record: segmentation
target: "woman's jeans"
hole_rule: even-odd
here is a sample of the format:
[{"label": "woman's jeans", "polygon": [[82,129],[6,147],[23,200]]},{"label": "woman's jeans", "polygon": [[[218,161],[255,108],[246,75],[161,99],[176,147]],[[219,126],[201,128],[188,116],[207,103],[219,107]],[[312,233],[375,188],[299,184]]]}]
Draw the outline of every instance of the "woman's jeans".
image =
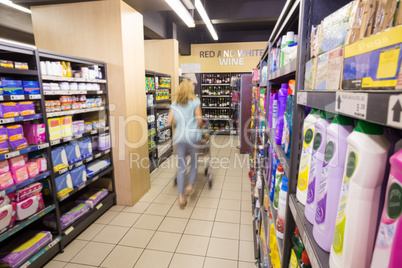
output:
[{"label": "woman's jeans", "polygon": [[179,196],[184,194],[184,192],[185,176],[187,168],[187,164],[186,157],[188,151],[190,152],[191,160],[191,167],[189,175],[189,184],[194,184],[197,175],[198,157],[198,149],[195,144],[191,144],[184,142],[186,143],[177,143],[176,146],[176,151],[178,158],[178,167],[179,169],[177,177],[177,183]]}]

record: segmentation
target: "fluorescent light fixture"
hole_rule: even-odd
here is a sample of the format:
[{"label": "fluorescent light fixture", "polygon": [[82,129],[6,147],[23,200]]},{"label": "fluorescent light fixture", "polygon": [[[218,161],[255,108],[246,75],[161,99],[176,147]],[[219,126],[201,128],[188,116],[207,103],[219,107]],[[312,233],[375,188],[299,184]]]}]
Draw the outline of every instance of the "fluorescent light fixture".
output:
[{"label": "fluorescent light fixture", "polygon": [[200,15],[207,27],[214,40],[218,40],[218,37],[216,32],[205,10],[205,9],[200,0],[195,0],[195,6]]},{"label": "fluorescent light fixture", "polygon": [[187,9],[195,9],[195,7],[191,0],[182,0],[183,4],[185,5]]},{"label": "fluorescent light fixture", "polygon": [[175,12],[185,23],[188,27],[195,27],[195,23],[194,20],[189,12],[185,7],[180,0],[165,0],[169,5]]},{"label": "fluorescent light fixture", "polygon": [[17,5],[13,3],[9,0],[0,0],[0,4],[1,3],[8,6],[24,12],[31,14],[31,10],[21,6]]}]

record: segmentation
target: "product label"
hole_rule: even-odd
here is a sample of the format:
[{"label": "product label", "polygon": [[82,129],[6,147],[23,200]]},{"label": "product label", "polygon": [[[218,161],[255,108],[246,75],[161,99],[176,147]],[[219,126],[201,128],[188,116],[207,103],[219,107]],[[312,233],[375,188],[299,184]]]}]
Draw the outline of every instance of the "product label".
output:
[{"label": "product label", "polygon": [[285,153],[286,154],[287,154],[289,149],[290,133],[290,127],[289,122],[286,116],[284,118],[284,125],[282,139],[282,147]]},{"label": "product label", "polygon": [[308,183],[307,198],[306,202],[309,204],[313,203],[315,196],[315,191],[316,171],[317,170],[316,166],[318,159],[316,154],[321,144],[321,133],[317,132],[314,138],[313,147],[313,152],[311,156],[311,161],[309,175]]},{"label": "product label", "polygon": [[352,147],[348,147],[347,155],[347,159],[344,177],[341,190],[337,216],[334,236],[333,243],[333,248],[336,254],[340,254],[343,252],[344,236],[345,227],[346,219],[346,212],[345,212],[347,204],[350,185],[351,178],[353,175],[358,163],[358,157],[357,153],[353,151]]},{"label": "product label", "polygon": [[316,214],[315,218],[316,222],[321,230],[325,229],[323,224],[322,224],[325,220],[326,210],[327,192],[328,188],[328,184],[327,182],[329,174],[330,163],[334,155],[335,149],[335,145],[333,141],[329,140],[325,148],[324,161],[321,174],[320,184],[317,202],[316,210]]},{"label": "product label", "polygon": [[1,220],[7,216],[8,214],[8,210],[4,210],[1,214],[0,212],[0,220]]},{"label": "product label", "polygon": [[298,181],[298,189],[302,192],[306,190],[308,185],[307,184],[309,172],[309,168],[311,160],[311,147],[315,129],[314,128],[312,124],[312,127],[307,126],[305,129],[304,134],[304,139],[302,152],[301,157],[299,174]]},{"label": "product label", "polygon": [[272,121],[272,127],[273,129],[276,125],[277,118],[278,108],[278,102],[277,100],[273,100],[273,104],[272,108],[273,106]]},{"label": "product label", "polygon": [[34,200],[30,199],[28,200],[21,205],[22,210],[23,209],[26,209],[30,207],[33,203],[33,201]]}]

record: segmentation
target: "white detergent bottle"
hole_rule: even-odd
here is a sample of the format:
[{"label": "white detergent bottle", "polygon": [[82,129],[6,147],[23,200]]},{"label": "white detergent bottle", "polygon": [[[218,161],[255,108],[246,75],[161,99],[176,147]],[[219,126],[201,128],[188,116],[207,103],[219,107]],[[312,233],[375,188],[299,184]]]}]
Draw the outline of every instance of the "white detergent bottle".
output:
[{"label": "white detergent bottle", "polygon": [[308,221],[313,225],[315,221],[315,214],[316,210],[317,198],[321,177],[321,173],[324,160],[325,143],[327,134],[327,129],[334,115],[331,113],[325,111],[321,111],[320,116],[315,125],[315,133],[313,141],[313,148],[311,157],[311,161],[309,173],[307,194],[307,198],[305,208],[305,216]]},{"label": "white detergent bottle", "polygon": [[384,177],[388,151],[390,147],[390,143],[383,134],[383,128],[378,125],[364,121],[359,121],[354,130],[347,139],[348,145],[345,168],[339,202],[333,241],[331,248],[330,259],[329,263],[331,268],[343,268],[368,267],[370,266],[374,243],[375,238],[381,187]]},{"label": "white detergent bottle", "polygon": [[308,116],[305,118],[303,126],[303,146],[302,150],[298,177],[296,197],[297,197],[298,201],[304,205],[306,204],[307,195],[308,179],[312,148],[315,131],[315,123],[319,118],[320,114],[319,110],[312,108]]},{"label": "white detergent bottle", "polygon": [[347,142],[347,137],[352,133],[354,125],[354,119],[336,114],[330,125],[328,126],[324,158],[321,175],[320,184],[317,195],[317,200],[314,227],[313,228],[313,236],[319,246],[324,250],[329,252],[332,244],[336,218],[339,200],[339,196],[341,189],[348,143]]}]

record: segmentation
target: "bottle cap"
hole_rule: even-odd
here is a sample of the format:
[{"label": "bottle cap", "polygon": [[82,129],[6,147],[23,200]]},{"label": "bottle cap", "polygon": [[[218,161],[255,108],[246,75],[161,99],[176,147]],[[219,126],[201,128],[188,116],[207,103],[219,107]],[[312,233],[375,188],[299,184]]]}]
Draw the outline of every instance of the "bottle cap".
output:
[{"label": "bottle cap", "polygon": [[283,172],[283,168],[281,164],[279,164],[277,168],[277,171],[282,172]]},{"label": "bottle cap", "polygon": [[287,83],[282,83],[281,85],[281,89],[288,89],[289,87]]},{"label": "bottle cap", "polygon": [[300,234],[297,227],[295,227],[295,234],[300,237]]},{"label": "bottle cap", "polygon": [[310,265],[310,262],[308,257],[306,251],[303,251],[302,254],[302,262],[308,265]]},{"label": "bottle cap", "polygon": [[320,110],[316,109],[317,108],[312,108],[309,114],[313,114],[320,115]]},{"label": "bottle cap", "polygon": [[344,116],[337,114],[336,113],[331,123],[335,124],[344,125],[354,125],[354,119],[353,119],[349,117]]},{"label": "bottle cap", "polygon": [[359,120],[354,130],[354,131],[359,132],[366,134],[373,135],[382,135],[383,133],[383,127],[381,126],[370,122]]}]

